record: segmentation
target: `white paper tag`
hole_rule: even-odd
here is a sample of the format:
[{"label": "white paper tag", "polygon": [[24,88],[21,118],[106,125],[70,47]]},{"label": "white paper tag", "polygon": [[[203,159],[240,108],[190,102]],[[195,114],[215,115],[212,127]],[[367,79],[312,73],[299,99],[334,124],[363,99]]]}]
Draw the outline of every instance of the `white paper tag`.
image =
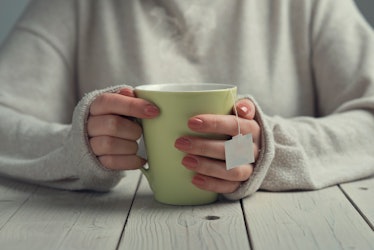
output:
[{"label": "white paper tag", "polygon": [[244,164],[252,163],[254,162],[253,141],[252,136],[253,135],[249,134],[243,136],[242,134],[238,134],[237,136],[232,137],[232,139],[225,142],[225,149],[226,165],[226,169],[229,170]]},{"label": "white paper tag", "polygon": [[145,147],[144,137],[142,135],[141,138],[137,141],[138,143],[138,148],[137,155],[143,158],[143,159],[147,159],[147,155]]}]

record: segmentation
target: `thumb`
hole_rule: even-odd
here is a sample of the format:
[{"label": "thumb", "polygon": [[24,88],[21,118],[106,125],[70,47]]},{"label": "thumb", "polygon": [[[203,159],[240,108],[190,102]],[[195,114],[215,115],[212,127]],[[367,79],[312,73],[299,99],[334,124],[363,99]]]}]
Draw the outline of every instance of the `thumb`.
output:
[{"label": "thumb", "polygon": [[[239,117],[247,119],[254,119],[256,111],[255,108],[255,104],[254,106],[253,102],[248,99],[242,99],[238,101],[237,101],[235,105],[235,107]],[[232,111],[235,113],[235,110]]]}]

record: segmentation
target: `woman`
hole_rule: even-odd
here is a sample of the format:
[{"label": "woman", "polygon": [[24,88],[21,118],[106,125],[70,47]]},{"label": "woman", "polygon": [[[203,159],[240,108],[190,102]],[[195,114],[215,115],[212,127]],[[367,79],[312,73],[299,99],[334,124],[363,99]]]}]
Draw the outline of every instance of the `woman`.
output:
[{"label": "woman", "polygon": [[[252,165],[244,165],[229,171],[224,171],[223,140],[217,144],[198,138],[182,137],[176,141],[175,147],[186,153],[183,165],[198,172],[192,181],[197,187],[222,193],[229,199],[240,199],[260,189],[275,191],[294,189],[315,189],[374,175],[374,115],[374,36],[372,30],[359,13],[352,1],[317,0],[259,1],[186,1],[178,0],[108,1],[38,0],[32,2],[2,48],[0,56],[0,141],[0,175],[59,188],[108,190],[122,178],[124,170],[140,168],[146,161],[137,155],[137,140],[141,135],[141,129],[130,117],[157,117],[159,109],[144,100],[134,97],[131,87],[147,83],[178,82],[202,82],[235,83],[244,98],[237,103],[242,130],[254,136],[256,162]],[[191,118],[188,124],[192,130],[230,134],[233,116],[217,117],[205,115]]]}]

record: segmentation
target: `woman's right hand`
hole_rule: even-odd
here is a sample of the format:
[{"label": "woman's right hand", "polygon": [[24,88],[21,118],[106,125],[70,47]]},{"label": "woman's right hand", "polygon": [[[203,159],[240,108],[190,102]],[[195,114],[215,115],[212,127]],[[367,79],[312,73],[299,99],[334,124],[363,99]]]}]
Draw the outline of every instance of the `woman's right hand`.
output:
[{"label": "woman's right hand", "polygon": [[137,140],[142,136],[142,127],[132,118],[149,119],[157,117],[159,113],[159,109],[151,103],[139,98],[135,97],[133,90],[125,88],[116,93],[104,93],[97,97],[90,106],[90,112],[87,124],[87,128],[89,139],[89,143],[94,153],[102,165],[106,168],[112,170],[128,170],[141,168],[147,161],[137,155],[138,147]]}]

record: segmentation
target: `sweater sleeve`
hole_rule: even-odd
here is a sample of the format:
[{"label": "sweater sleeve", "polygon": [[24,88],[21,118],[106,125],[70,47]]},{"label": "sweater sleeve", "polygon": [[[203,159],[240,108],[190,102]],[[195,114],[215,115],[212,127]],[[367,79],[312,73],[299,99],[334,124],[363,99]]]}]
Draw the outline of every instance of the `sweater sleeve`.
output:
[{"label": "sweater sleeve", "polygon": [[88,94],[79,102],[74,111],[72,124],[67,125],[56,123],[47,122],[26,114],[21,113],[0,105],[0,138],[1,142],[0,151],[0,174],[4,176],[32,183],[58,188],[73,190],[87,189],[101,191],[106,191],[115,186],[124,175],[123,172],[108,170],[102,167],[95,156],[90,149],[87,138],[86,123],[89,111],[89,106],[95,97],[105,92],[113,92],[122,87],[122,85],[101,90],[94,91]]},{"label": "sweater sleeve", "polygon": [[[78,103],[79,87],[76,82],[75,61],[75,30],[74,1],[35,1],[30,6],[9,37],[2,46],[0,53],[0,175],[28,182],[59,188],[75,190],[80,189],[89,189],[103,191],[107,190],[116,185],[123,176],[121,172],[110,171],[103,168],[89,148],[85,126],[88,114],[89,106],[96,96],[104,92],[114,92],[119,86],[92,92],[86,95]],[[59,30],[59,32],[50,32],[54,30]]]},{"label": "sweater sleeve", "polygon": [[313,19],[311,27],[313,56],[310,60],[314,71],[315,89],[314,95],[317,102],[319,114],[314,117],[302,117],[286,118],[279,116],[267,116],[257,106],[257,118],[262,128],[262,140],[263,146],[252,176],[235,192],[224,196],[230,199],[239,199],[253,193],[259,189],[273,191],[296,190],[308,190],[317,189],[374,175],[374,36],[372,28],[367,24],[354,5],[353,1],[346,0],[342,1],[316,1]]}]

